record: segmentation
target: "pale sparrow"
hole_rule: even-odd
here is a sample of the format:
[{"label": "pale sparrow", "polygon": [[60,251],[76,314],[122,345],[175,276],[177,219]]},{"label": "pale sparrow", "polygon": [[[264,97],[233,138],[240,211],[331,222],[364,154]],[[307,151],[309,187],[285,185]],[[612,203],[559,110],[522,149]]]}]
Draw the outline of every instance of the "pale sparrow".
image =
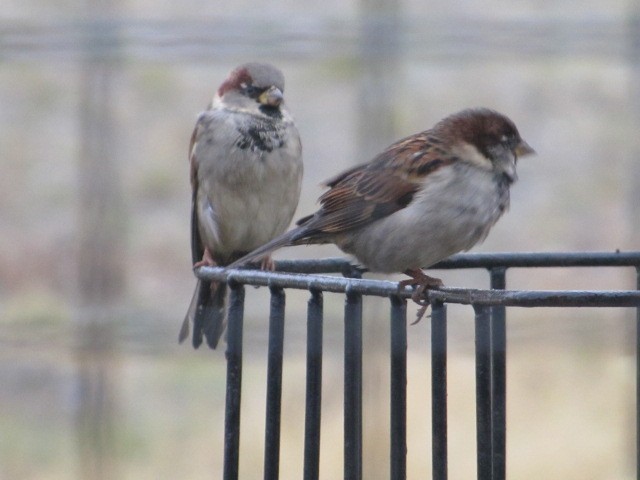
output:
[{"label": "pale sparrow", "polygon": [[[194,268],[201,266],[225,266],[283,233],[289,225],[299,200],[303,170],[301,141],[293,120],[283,102],[284,77],[280,70],[268,64],[248,63],[236,68],[220,86],[209,107],[199,115],[191,140],[189,151],[192,192],[191,245]],[[224,283],[199,280],[179,336],[181,342],[189,335],[189,323],[193,323],[193,346],[197,348],[205,337],[209,346],[215,349],[226,323],[225,301],[227,289]],[[259,256],[265,268],[272,266],[268,253]]]}]

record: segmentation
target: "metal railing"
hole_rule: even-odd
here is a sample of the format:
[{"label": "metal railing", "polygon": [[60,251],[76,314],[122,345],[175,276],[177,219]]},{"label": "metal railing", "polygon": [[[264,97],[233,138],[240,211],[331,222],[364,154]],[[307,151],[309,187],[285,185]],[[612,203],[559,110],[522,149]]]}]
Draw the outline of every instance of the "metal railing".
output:
[{"label": "metal railing", "polygon": [[[279,464],[283,349],[284,343],[285,289],[304,289],[310,292],[307,311],[306,394],[304,456],[304,480],[319,479],[322,359],[323,353],[323,291],[345,294],[344,325],[344,479],[356,480],[362,479],[362,296],[388,297],[390,302],[391,356],[390,479],[406,479],[407,328],[406,301],[411,295],[411,289],[399,290],[396,282],[361,279],[362,272],[342,258],[304,261],[278,261],[275,272],[202,267],[196,274],[202,278],[228,282],[230,289],[227,347],[227,378],[225,424],[224,480],[238,479],[243,330],[244,285],[267,286],[271,292],[268,351],[264,479],[279,479]],[[616,253],[542,253],[460,254],[435,265],[433,269],[458,269],[481,268],[489,270],[491,290],[448,288],[428,291],[427,300],[431,304],[432,436],[432,479],[439,480],[447,479],[447,303],[471,305],[475,312],[475,367],[476,389],[477,476],[481,480],[504,479],[506,474],[506,307],[631,307],[636,309],[637,328],[640,332],[640,252]],[[636,290],[596,291],[506,291],[506,271],[515,267],[635,267],[637,281]],[[638,414],[640,410],[640,336],[636,335],[636,440],[640,429]],[[341,273],[342,277],[322,274]]]}]

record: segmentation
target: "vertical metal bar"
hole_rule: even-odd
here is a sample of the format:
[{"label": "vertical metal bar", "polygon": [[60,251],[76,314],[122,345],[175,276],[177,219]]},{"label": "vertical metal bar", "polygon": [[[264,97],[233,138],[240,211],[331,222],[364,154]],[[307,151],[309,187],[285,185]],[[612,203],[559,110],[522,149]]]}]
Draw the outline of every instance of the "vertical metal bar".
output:
[{"label": "vertical metal bar", "polygon": [[[504,306],[492,306],[491,311],[491,396],[492,448],[492,480],[504,480],[506,476],[506,310]],[[506,286],[506,267],[497,267],[490,270],[491,288],[504,290]]]},{"label": "vertical metal bar", "polygon": [[477,480],[492,480],[492,462],[493,458],[492,449],[491,402],[491,362],[490,351],[491,345],[490,316],[490,307],[474,305],[475,315],[476,385],[476,412],[477,434]]},{"label": "vertical metal bar", "polygon": [[391,344],[390,391],[391,411],[390,427],[391,433],[390,456],[391,480],[406,480],[406,464],[407,442],[406,436],[407,378],[407,336],[406,313],[406,300],[393,296],[391,300]]},{"label": "vertical metal bar", "polygon": [[[640,480],[640,305],[636,309],[636,476],[638,480]],[[640,266],[636,266],[636,288],[640,291]]]},{"label": "vertical metal bar", "polygon": [[267,379],[265,439],[264,480],[277,480],[279,476],[280,437],[281,419],[282,374],[285,314],[285,296],[283,288],[271,288],[271,300],[270,311]]},{"label": "vertical metal bar", "polygon": [[230,296],[228,310],[228,324],[226,357],[227,363],[225,426],[224,465],[223,480],[237,480],[239,471],[240,421],[242,366],[242,346],[244,302],[244,287],[240,285],[230,284]]},{"label": "vertical metal bar", "polygon": [[323,296],[320,290],[311,290],[311,297],[308,302],[307,321],[307,365],[306,388],[305,433],[304,458],[304,480],[319,480],[319,474],[321,415],[322,381],[323,324]]},{"label": "vertical metal bar", "polygon": [[448,476],[447,390],[447,328],[446,305],[441,302],[432,302],[431,327],[431,343],[432,393],[432,480],[446,480]]},{"label": "vertical metal bar", "polygon": [[361,480],[362,476],[362,298],[360,293],[347,293],[345,307],[345,350],[344,373],[344,480]]}]

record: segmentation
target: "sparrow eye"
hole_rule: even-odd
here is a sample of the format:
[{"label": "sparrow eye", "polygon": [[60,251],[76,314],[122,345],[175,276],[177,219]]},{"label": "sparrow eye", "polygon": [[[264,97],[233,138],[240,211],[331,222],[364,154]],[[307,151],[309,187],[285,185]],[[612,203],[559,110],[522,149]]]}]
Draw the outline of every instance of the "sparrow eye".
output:
[{"label": "sparrow eye", "polygon": [[241,87],[243,94],[251,98],[257,98],[263,91],[263,89],[251,85],[243,84],[242,83]]}]

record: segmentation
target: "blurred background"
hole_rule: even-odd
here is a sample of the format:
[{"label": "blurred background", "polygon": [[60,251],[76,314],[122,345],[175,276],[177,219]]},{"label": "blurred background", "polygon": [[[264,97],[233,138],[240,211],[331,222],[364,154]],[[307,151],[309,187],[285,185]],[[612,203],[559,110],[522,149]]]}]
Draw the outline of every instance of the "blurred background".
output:
[{"label": "blurred background", "polygon": [[[286,103],[295,116],[304,144],[305,179],[297,217],[314,211],[321,181],[350,166],[367,160],[397,138],[426,129],[446,115],[466,107],[487,106],[509,115],[538,154],[521,161],[510,210],[476,251],[591,251],[638,250],[640,227],[640,2],[550,1],[430,2],[392,0],[231,2],[120,0],[3,0],[0,23],[0,479],[221,479],[225,365],[224,352],[177,345],[177,334],[195,285],[190,264],[187,148],[194,122],[228,72],[240,63],[256,60],[274,63],[286,73]],[[635,479],[635,402],[634,312],[622,309],[508,309],[508,477],[513,478]],[[364,479],[388,478],[388,302],[367,298],[364,308]],[[471,478],[475,473],[473,314],[471,308],[450,306],[449,441],[451,478]],[[264,289],[247,289],[240,478],[262,478],[268,294]],[[282,478],[301,478],[304,400],[305,292],[288,292],[281,461]],[[342,470],[342,296],[325,295],[325,352],[321,478],[340,478]],[[430,467],[429,321],[409,327],[408,478],[428,478]],[[507,285],[513,289],[633,289],[636,273],[628,269],[509,270]],[[489,284],[486,272],[437,272],[448,286],[483,288]],[[341,255],[333,246],[287,249],[275,258],[303,258]]]}]

